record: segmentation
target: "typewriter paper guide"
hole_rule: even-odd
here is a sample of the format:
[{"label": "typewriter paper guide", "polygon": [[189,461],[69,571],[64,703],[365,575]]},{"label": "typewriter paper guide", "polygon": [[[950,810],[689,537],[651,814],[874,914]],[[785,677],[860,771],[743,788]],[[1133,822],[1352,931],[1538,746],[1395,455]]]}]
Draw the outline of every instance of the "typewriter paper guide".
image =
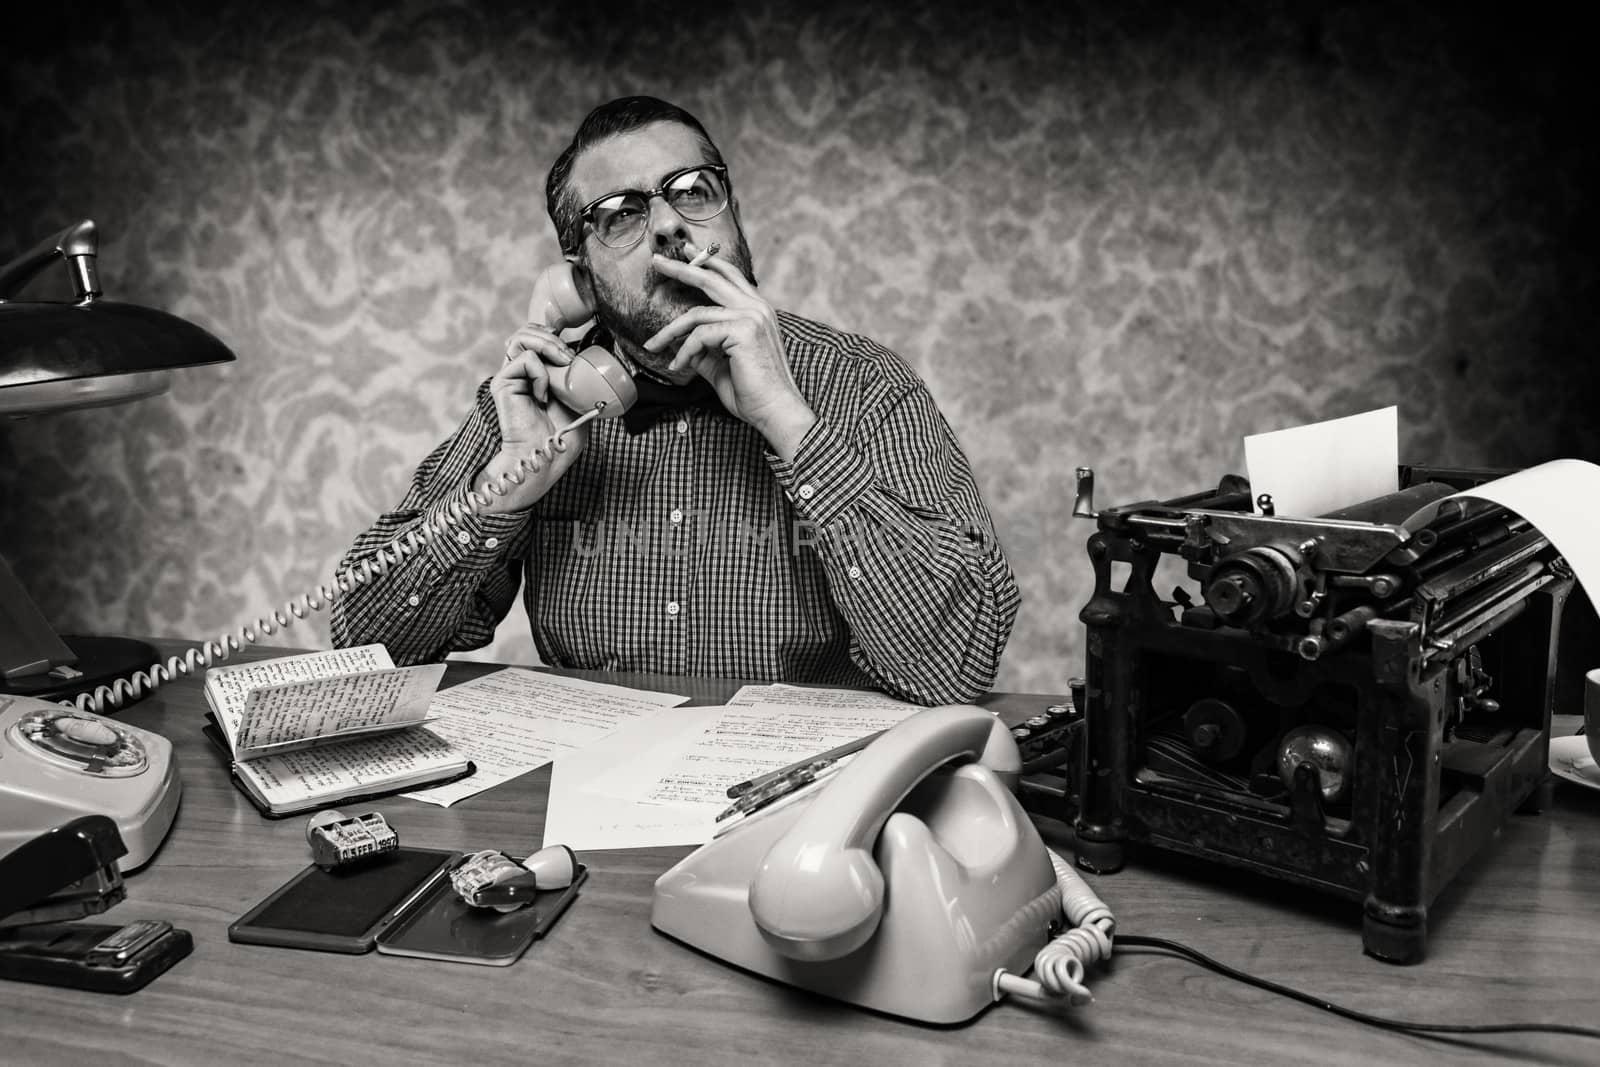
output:
[{"label": "typewriter paper guide", "polygon": [[[1244,438],[1246,465],[1252,493],[1271,495],[1276,515],[1303,517],[1319,516],[1398,490],[1398,444],[1397,407],[1390,407],[1346,417]],[[1404,530],[1414,533],[1430,523],[1447,500],[1470,497],[1502,506],[1526,519],[1563,554],[1592,604],[1600,605],[1600,466],[1573,458],[1547,462],[1428,504],[1404,522]]]},{"label": "typewriter paper guide", "polygon": [[1429,504],[1410,517],[1404,525],[1407,530],[1416,531],[1428,524],[1446,501],[1460,497],[1489,501],[1520,515],[1550,541],[1565,558],[1593,606],[1600,609],[1596,594],[1600,589],[1600,466],[1576,459],[1560,459],[1534,466]]}]

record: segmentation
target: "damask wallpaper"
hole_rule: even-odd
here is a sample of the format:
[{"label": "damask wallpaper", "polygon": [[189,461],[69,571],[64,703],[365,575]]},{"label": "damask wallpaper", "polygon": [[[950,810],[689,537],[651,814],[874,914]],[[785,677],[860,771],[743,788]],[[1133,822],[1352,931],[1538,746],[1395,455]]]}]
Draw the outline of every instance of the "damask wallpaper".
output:
[{"label": "damask wallpaper", "polygon": [[[400,493],[415,463],[452,428],[522,314],[531,277],[558,251],[541,203],[545,170],[587,109],[609,97],[642,91],[677,101],[702,117],[731,164],[763,289],[776,304],[871,336],[898,351],[924,376],[970,456],[1025,595],[999,686],[1057,693],[1081,667],[1088,524],[1069,519],[1076,465],[1096,468],[1101,505],[1195,491],[1242,467],[1242,435],[1398,403],[1404,461],[1517,466],[1560,456],[1600,457],[1592,350],[1596,323],[1591,132],[1578,110],[1576,35],[1556,23],[1476,23],[1444,6],[1238,3],[1219,11],[1146,3],[571,5],[256,3],[128,3],[87,13],[56,5],[0,45],[1,260],[80,217],[98,222],[107,295],[168,309],[206,326],[238,352],[236,364],[180,374],[171,393],[142,403],[0,425],[0,547],[60,630],[200,636],[223,632],[327,577],[345,544]],[[286,644],[325,644],[320,620],[282,635]],[[66,272],[50,272],[28,295],[60,297]]]}]

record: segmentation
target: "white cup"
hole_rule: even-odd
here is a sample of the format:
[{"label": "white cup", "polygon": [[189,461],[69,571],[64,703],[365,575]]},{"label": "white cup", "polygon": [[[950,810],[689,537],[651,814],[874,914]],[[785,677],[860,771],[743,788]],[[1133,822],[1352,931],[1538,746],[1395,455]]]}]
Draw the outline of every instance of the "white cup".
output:
[{"label": "white cup", "polygon": [[1584,702],[1585,737],[1591,758],[1600,764],[1600,668],[1588,671],[1585,677]]}]

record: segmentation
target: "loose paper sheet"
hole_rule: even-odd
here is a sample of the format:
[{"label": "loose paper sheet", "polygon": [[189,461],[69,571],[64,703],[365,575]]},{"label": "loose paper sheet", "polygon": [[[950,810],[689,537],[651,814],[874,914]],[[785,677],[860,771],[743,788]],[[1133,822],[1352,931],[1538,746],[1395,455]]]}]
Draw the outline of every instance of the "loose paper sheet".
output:
[{"label": "loose paper sheet", "polygon": [[683,703],[688,697],[640,690],[518,668],[507,668],[438,692],[428,710],[435,718],[427,727],[476,764],[476,773],[457,782],[404,794],[410,798],[445,807],[507,780],[547,764],[558,755],[572,752],[605,737],[622,724]]},{"label": "loose paper sheet", "polygon": [[[726,708],[738,707],[764,709],[761,714],[774,715],[807,707],[842,709],[900,709],[901,717],[920,707],[876,691],[774,684],[770,685],[747,685],[736,692],[727,702]],[[585,787],[590,792],[631,800],[643,800],[650,783],[657,781],[665,768],[685,758],[707,727],[703,726],[692,732],[686,729],[654,740],[651,745],[629,755],[621,754],[610,764],[601,768]],[[778,767],[843,743],[825,744],[781,762]],[[866,734],[882,727],[869,727],[860,732]],[[852,734],[845,741],[861,735]]]},{"label": "loose paper sheet", "polygon": [[[775,770],[898,722],[921,708],[874,692],[777,686],[745,687],[725,707],[681,708],[647,721],[629,724],[589,750],[565,755],[554,765],[543,842],[566,844],[580,851],[702,843],[712,840],[718,825],[715,816],[728,806],[727,785],[771,770]],[[794,699],[801,703],[736,703],[770,696]]]},{"label": "loose paper sheet", "polygon": [[661,804],[728,804],[727,788],[893,726],[918,708],[881,706],[868,708],[769,705],[729,708],[686,749],[653,773],[638,777],[631,792],[618,794]]},{"label": "loose paper sheet", "polygon": [[920,706],[890,696],[879,691],[842,688],[807,687],[778,683],[769,685],[748,685],[741,688],[726,702],[727,706],[744,706],[760,704],[800,705],[825,707],[856,708],[893,707],[914,709]]},{"label": "loose paper sheet", "polygon": [[561,756],[553,765],[543,840],[544,845],[561,843],[580,851],[704,843],[712,839],[716,816],[726,805],[662,805],[621,798],[590,788],[620,760],[631,764],[656,749],[677,751],[717,721],[725,707],[682,707],[620,727],[601,744]]},{"label": "loose paper sheet", "polygon": [[1310,518],[1398,490],[1398,426],[1396,406],[1369,412],[1244,438],[1247,473],[1253,495],[1271,494],[1275,515]]}]

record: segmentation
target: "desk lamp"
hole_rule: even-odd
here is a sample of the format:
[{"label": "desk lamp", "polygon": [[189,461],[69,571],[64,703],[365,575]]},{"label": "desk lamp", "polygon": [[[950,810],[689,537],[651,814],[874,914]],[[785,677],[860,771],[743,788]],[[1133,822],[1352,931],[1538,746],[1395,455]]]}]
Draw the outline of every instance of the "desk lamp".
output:
[{"label": "desk lamp", "polygon": [[[169,387],[171,369],[232,361],[236,356],[207,330],[160,310],[102,299],[96,269],[98,239],[94,222],[86,219],[49,238],[0,268],[0,416],[18,417],[127,402],[159,394]],[[124,638],[58,636],[5,563],[0,558],[0,693],[54,699],[107,683],[157,662],[157,652],[148,644]],[[31,302],[14,299],[27,283],[58,257],[67,261],[76,302]]]}]

